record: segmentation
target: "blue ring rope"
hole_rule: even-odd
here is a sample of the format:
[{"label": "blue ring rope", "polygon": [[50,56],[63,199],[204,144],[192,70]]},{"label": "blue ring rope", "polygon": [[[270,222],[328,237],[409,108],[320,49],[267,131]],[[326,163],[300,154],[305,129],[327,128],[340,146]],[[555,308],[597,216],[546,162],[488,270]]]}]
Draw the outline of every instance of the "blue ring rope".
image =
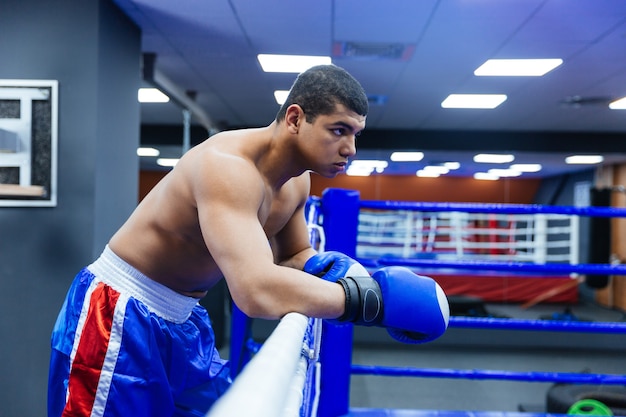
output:
[{"label": "blue ring rope", "polygon": [[[356,365],[352,364],[351,373],[356,375],[407,376],[474,379],[490,379],[518,381],[603,384],[620,385],[626,384],[626,375],[599,374],[540,372],[522,372],[490,370],[419,369]],[[626,209],[601,207],[577,207],[507,204],[439,203],[379,201],[360,201],[360,208],[386,210],[439,211],[457,211],[475,213],[534,214],[555,214],[606,217],[626,217]],[[412,267],[504,271],[531,273],[547,273],[553,275],[563,275],[572,273],[591,274],[626,275],[626,266],[598,264],[535,264],[519,262],[488,262],[484,261],[446,262],[429,260],[383,257],[377,260],[358,260],[366,266],[373,268],[390,265],[400,265]],[[510,319],[461,317],[454,316],[450,318],[449,326],[459,328],[486,328],[493,329],[559,331],[593,333],[626,333],[626,323]]]},{"label": "blue ring rope", "polygon": [[618,322],[596,322],[574,321],[538,320],[500,318],[490,318],[472,317],[452,316],[449,320],[449,327],[462,328],[474,328],[493,329],[516,330],[553,331],[591,333],[600,333],[621,334],[626,333],[626,323]]},{"label": "blue ring rope", "polygon": [[594,264],[567,264],[563,263],[539,264],[535,264],[523,262],[500,262],[478,261],[464,261],[456,262],[406,258],[384,256],[375,261],[362,260],[362,265],[367,266],[376,267],[376,265],[385,266],[395,265],[411,267],[464,269],[469,270],[510,271],[518,273],[520,272],[529,273],[545,273],[565,275],[572,273],[606,275],[626,275],[626,265]]},{"label": "blue ring rope", "polygon": [[488,379],[518,381],[537,382],[554,382],[590,384],[622,385],[626,384],[626,376],[622,375],[608,374],[560,373],[556,372],[538,372],[534,371],[526,372],[522,372],[495,370],[481,370],[477,369],[471,370],[444,369],[426,368],[387,367],[364,365],[352,365],[351,369],[351,373],[355,375],[399,376],[445,378],[462,379],[484,380]]},{"label": "blue ring rope", "polygon": [[[414,267],[441,268],[472,269],[522,272],[547,272],[561,275],[573,272],[618,275],[626,275],[626,266],[617,265],[585,264],[574,265],[564,264],[541,265],[509,262],[505,263],[483,262],[478,261],[472,262],[442,262],[438,261],[383,257],[377,261],[361,259],[358,261],[368,268],[376,268],[388,265],[397,265]],[[513,319],[460,317],[452,316],[449,323],[449,327],[522,330],[556,331],[569,332],[600,333],[626,333],[626,323],[614,322],[591,322]]]},{"label": "blue ring rope", "polygon": [[589,206],[585,207],[517,204],[477,203],[446,203],[424,202],[384,201],[363,200],[359,202],[361,208],[384,210],[438,211],[443,212],[458,211],[472,213],[491,213],[514,214],[555,214],[572,215],[596,217],[626,217],[626,208],[620,208]]}]

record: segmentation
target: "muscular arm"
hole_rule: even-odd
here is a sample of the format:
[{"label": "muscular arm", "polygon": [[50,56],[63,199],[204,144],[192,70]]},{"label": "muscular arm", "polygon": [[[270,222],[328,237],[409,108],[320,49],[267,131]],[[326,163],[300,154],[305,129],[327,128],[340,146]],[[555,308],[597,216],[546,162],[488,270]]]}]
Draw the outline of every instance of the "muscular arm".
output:
[{"label": "muscular arm", "polygon": [[276,263],[280,265],[301,270],[308,259],[317,253],[311,246],[309,238],[309,234],[304,211],[306,202],[309,196],[310,184],[309,174],[307,173],[301,176],[292,180],[290,193],[292,199],[296,200],[297,204],[297,208],[286,223],[270,240]]},{"label": "muscular arm", "polygon": [[[297,312],[310,316],[326,318],[337,318],[343,313],[345,301],[343,290],[339,285],[321,280],[294,268],[277,265],[262,223],[270,207],[262,206],[268,194],[264,183],[253,165],[240,158],[222,157],[213,161],[208,161],[204,168],[194,174],[198,179],[194,184],[199,218],[206,245],[224,276],[234,301],[248,316],[273,319],[279,318],[289,312]],[[310,249],[304,247],[299,251],[294,252],[286,263],[299,264]],[[210,185],[204,183],[208,177]]]}]

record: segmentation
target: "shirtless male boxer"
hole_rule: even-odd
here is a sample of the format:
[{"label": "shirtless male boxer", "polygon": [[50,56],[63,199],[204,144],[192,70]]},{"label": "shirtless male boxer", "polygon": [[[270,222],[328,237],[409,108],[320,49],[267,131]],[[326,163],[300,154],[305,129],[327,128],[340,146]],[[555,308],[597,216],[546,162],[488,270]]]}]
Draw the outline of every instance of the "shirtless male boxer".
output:
[{"label": "shirtless male boxer", "polygon": [[[429,340],[442,334],[447,324],[445,296],[441,307],[441,290],[427,278],[386,268],[376,272],[372,277],[351,278],[345,275],[357,262],[337,252],[318,254],[310,245],[304,211],[310,188],[309,170],[330,178],[345,170],[350,157],[356,154],[355,137],[364,129],[369,102],[360,84],[344,70],[334,65],[317,66],[299,75],[274,121],[266,127],[221,132],[189,150],[138,206],[124,225],[115,233],[99,258],[80,272],[73,281],[53,330],[48,399],[48,416],[202,416],[230,384],[228,364],[218,356],[208,315],[197,301],[223,277],[235,304],[250,317],[277,319],[292,311],[309,316],[392,328],[404,338]],[[415,292],[410,302],[422,305],[419,319],[406,319],[407,289]],[[387,297],[403,297],[406,302],[393,302],[402,310],[382,304]]]}]

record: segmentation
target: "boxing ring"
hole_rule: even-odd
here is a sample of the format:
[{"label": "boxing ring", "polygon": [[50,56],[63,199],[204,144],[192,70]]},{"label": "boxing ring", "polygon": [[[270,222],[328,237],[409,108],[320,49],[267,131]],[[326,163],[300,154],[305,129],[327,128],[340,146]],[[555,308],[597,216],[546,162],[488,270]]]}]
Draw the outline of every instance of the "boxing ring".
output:
[{"label": "boxing ring", "polygon": [[[570,207],[506,204],[429,203],[361,201],[357,191],[328,189],[321,198],[311,198],[308,209],[308,219],[311,242],[321,250],[337,250],[355,258],[369,269],[392,265],[406,266],[418,273],[437,270],[504,271],[548,279],[552,276],[567,277],[570,287],[583,283],[586,275],[626,275],[626,266],[606,264],[580,264],[577,248],[579,217],[626,217],[626,210],[606,207]],[[536,417],[555,414],[495,411],[405,410],[350,408],[350,379],[352,375],[541,382],[626,387],[626,375],[558,372],[390,367],[352,364],[353,325],[337,325],[291,313],[284,317],[262,346],[252,340],[249,319],[234,306],[233,312],[230,356],[234,385],[207,415],[211,417],[240,416],[314,416],[327,417],[350,416],[389,416],[404,417],[419,416]],[[503,329],[515,331],[540,331],[620,335],[626,332],[626,323],[451,316],[449,327],[465,329]],[[392,236],[385,236],[386,247],[377,253],[375,248],[381,244],[368,231],[379,229]],[[500,224],[497,216],[505,216],[504,239],[495,237],[491,230]],[[391,229],[372,224],[371,217],[379,214],[384,222],[404,226]],[[444,224],[444,238],[432,234],[434,223]],[[411,232],[411,237],[394,235],[397,231],[412,230],[417,223],[420,233]],[[486,224],[486,228],[477,227],[472,213],[488,216],[477,220]],[[518,242],[520,257],[515,257],[510,244]],[[469,249],[459,244],[461,240],[473,242]],[[549,235],[549,228],[557,235],[567,235],[565,239]]]}]

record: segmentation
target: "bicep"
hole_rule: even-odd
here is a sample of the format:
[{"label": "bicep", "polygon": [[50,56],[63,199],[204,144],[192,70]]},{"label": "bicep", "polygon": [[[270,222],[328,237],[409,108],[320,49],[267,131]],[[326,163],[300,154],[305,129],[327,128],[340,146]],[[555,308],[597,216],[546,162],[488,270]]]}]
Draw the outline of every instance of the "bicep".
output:
[{"label": "bicep", "polygon": [[304,208],[300,206],[286,224],[271,240],[276,263],[298,269],[302,269],[306,260],[315,253],[311,247],[308,230],[304,214]]},{"label": "bicep", "polygon": [[316,253],[311,246],[305,211],[306,203],[309,197],[310,181],[308,172],[298,177],[293,179],[291,192],[293,201],[292,203],[295,207],[294,211],[285,224],[276,234],[271,240],[276,262],[284,266],[288,266],[292,268],[302,269],[307,259]]},{"label": "bicep", "polygon": [[213,172],[209,185],[201,185],[201,189],[196,196],[198,216],[204,241],[211,256],[228,282],[229,286],[238,284],[233,280],[248,282],[255,280],[262,271],[273,265],[272,252],[258,217],[259,209],[263,199],[262,183],[254,174],[238,168],[236,176],[228,174],[227,170],[219,173]]},{"label": "bicep", "polygon": [[240,275],[241,270],[250,270],[252,265],[261,265],[265,263],[273,263],[272,252],[266,237],[255,214],[241,205],[230,205],[223,201],[211,203],[210,208],[202,210],[203,213],[199,215],[204,239],[207,248],[225,276]]},{"label": "bicep", "polygon": [[[259,215],[259,210],[264,200],[263,182],[251,170],[245,171],[244,167],[230,167],[211,177],[211,187],[203,186],[197,198],[198,214],[206,246],[225,279],[234,301],[245,313],[253,317],[278,318],[292,310],[316,317],[335,318],[342,313],[344,304],[343,291],[339,286],[313,277],[301,271],[277,265]],[[306,227],[302,228],[300,222],[295,222],[285,228],[285,235],[291,238],[283,238],[281,245],[288,244],[291,239],[308,241]],[[297,233],[293,234],[288,231],[299,224]],[[201,178],[207,178],[203,173]]]}]

